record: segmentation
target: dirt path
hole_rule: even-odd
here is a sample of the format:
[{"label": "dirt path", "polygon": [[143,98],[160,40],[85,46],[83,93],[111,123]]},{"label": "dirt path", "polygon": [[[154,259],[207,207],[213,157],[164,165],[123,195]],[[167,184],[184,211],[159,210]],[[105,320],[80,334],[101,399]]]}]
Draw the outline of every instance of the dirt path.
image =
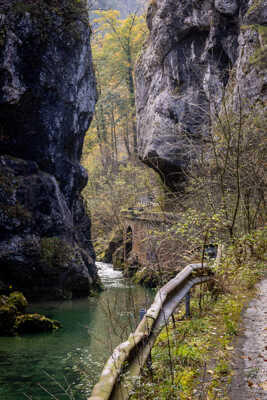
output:
[{"label": "dirt path", "polygon": [[234,376],[230,391],[230,396],[231,400],[267,400],[267,278],[258,284],[258,294],[256,298],[252,300],[243,315],[243,322],[244,330],[242,336],[238,339],[234,361],[235,376]]}]

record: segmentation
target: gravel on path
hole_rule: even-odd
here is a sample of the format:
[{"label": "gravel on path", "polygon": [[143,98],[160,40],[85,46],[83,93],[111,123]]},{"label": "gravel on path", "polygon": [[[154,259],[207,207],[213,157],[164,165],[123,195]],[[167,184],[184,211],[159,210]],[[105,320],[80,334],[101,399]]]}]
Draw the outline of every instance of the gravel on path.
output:
[{"label": "gravel on path", "polygon": [[267,279],[265,279],[257,285],[258,293],[256,297],[249,304],[243,315],[243,331],[241,335],[238,339],[234,359],[234,375],[229,394],[231,400],[267,400]]}]

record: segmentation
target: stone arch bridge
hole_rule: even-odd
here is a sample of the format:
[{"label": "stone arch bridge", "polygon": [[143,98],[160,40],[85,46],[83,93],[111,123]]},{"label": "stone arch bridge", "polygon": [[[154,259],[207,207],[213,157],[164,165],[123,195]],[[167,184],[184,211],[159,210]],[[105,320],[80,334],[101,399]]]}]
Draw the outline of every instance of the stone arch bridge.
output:
[{"label": "stone arch bridge", "polygon": [[149,211],[144,208],[131,208],[121,212],[123,219],[123,235],[124,257],[124,262],[128,264],[145,266],[156,262],[156,248],[158,240],[153,235],[152,239],[152,233],[156,231],[166,231],[167,228],[177,220],[177,216],[171,213],[155,212]]}]

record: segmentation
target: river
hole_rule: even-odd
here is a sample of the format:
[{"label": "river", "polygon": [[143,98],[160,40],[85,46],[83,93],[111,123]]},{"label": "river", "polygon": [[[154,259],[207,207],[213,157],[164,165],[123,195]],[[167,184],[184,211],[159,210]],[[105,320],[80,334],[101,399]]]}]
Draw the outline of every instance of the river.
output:
[{"label": "river", "polygon": [[63,327],[56,332],[12,337],[0,337],[0,400],[21,400],[25,399],[38,400],[85,400],[89,394],[101,371],[106,360],[115,346],[128,337],[129,332],[134,330],[139,320],[139,309],[148,307],[152,298],[151,292],[139,286],[134,285],[122,276],[122,272],[114,270],[111,264],[97,263],[98,272],[104,286],[105,290],[95,297],[61,302],[44,302],[32,305],[28,311],[41,313],[60,321]]}]

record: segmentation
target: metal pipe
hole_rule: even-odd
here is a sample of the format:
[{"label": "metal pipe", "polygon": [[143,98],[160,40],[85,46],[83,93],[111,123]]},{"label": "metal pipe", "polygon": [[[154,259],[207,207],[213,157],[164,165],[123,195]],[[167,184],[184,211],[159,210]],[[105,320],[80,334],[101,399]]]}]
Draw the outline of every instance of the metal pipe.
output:
[{"label": "metal pipe", "polygon": [[131,386],[131,381],[127,379],[127,386],[125,380],[125,371],[127,376],[135,377],[139,375],[142,368],[148,359],[152,348],[160,332],[167,323],[170,317],[174,312],[181,301],[190,291],[194,285],[210,280],[211,276],[206,276],[191,278],[192,274],[195,270],[204,268],[202,264],[194,264],[188,266],[182,271],[178,275],[159,290],[152,305],[145,314],[145,310],[140,310],[140,315],[144,315],[135,332],[130,335],[127,341],[123,343],[116,348],[104,367],[102,374],[99,381],[95,386],[91,396],[88,400],[125,400],[129,398],[129,386]]}]

